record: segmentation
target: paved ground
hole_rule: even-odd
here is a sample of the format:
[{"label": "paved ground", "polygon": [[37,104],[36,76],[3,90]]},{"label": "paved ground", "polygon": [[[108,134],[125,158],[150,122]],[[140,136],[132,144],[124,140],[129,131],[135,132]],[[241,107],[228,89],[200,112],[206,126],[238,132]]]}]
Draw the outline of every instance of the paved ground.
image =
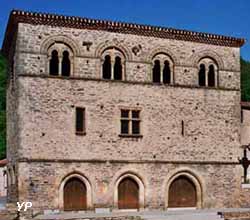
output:
[{"label": "paved ground", "polygon": [[223,218],[217,214],[219,210],[221,212],[225,211],[229,212],[240,211],[250,211],[250,209],[211,209],[209,210],[189,210],[155,211],[133,212],[123,212],[101,213],[91,213],[79,212],[81,213],[68,212],[57,214],[45,215],[37,216],[36,219],[43,220],[54,220],[58,219],[62,220],[79,219],[84,219],[98,217],[105,217],[128,216],[141,216],[143,219],[148,220],[223,220]]},{"label": "paved ground", "polygon": [[6,201],[6,197],[0,197],[0,210],[1,210],[5,209]]}]

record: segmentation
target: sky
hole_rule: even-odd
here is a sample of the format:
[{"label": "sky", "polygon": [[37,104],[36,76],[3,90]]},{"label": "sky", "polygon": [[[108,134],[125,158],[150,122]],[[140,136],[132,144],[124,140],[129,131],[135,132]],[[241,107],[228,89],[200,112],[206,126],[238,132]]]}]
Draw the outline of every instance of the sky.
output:
[{"label": "sky", "polygon": [[117,21],[129,22],[161,26],[194,31],[205,32],[230,36],[238,37],[246,39],[246,43],[241,49],[241,56],[246,60],[250,60],[250,0],[176,0],[172,1],[168,0],[0,0],[0,45],[2,45],[9,14],[12,9],[21,9],[35,12],[54,13],[66,15],[86,17],[90,18],[105,19]]}]

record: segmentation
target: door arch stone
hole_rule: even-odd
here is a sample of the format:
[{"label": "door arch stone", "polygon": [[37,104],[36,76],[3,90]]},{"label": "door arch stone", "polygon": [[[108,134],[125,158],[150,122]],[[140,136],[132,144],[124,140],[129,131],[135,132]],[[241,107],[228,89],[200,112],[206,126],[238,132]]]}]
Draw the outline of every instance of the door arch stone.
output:
[{"label": "door arch stone", "polygon": [[115,183],[114,188],[114,206],[115,208],[119,208],[119,186],[122,181],[126,179],[131,179],[137,184],[138,188],[138,202],[139,202],[137,210],[138,209],[142,209],[144,208],[145,198],[145,189],[144,185],[142,181],[139,177],[134,174],[130,173],[125,173],[127,174],[120,175],[120,176]]},{"label": "door arch stone", "polygon": [[[65,206],[64,202],[65,198],[64,195],[65,191],[65,187],[67,187],[67,183],[68,183],[72,180],[76,179],[80,180],[78,182],[79,188],[80,186],[80,182],[85,186],[86,194],[86,208],[84,209],[91,209],[92,207],[92,188],[90,184],[90,183],[87,178],[86,178],[82,175],[77,173],[73,173],[65,177],[62,181],[59,188],[59,208],[60,210],[64,210]],[[75,184],[77,184],[76,182]]]},{"label": "door arch stone", "polygon": [[168,207],[171,208],[190,207],[196,207],[197,205],[197,197],[196,188],[192,181],[188,178],[185,176],[180,176],[175,179],[172,182],[169,187]]},{"label": "door arch stone", "polygon": [[196,191],[195,192],[196,198],[195,199],[196,205],[192,207],[201,208],[202,208],[203,196],[203,191],[201,182],[200,178],[191,171],[189,169],[185,170],[186,169],[181,169],[178,171],[177,169],[176,171],[171,173],[167,179],[167,183],[165,184],[166,188],[165,193],[165,208],[173,208],[169,206],[169,200],[170,188],[172,183],[174,184],[176,180],[180,179],[184,179],[185,180],[183,184],[185,184],[185,182],[190,185],[188,186],[192,188]]},{"label": "door arch stone", "polygon": [[129,177],[125,177],[127,178],[122,179],[119,184],[118,187],[118,208],[121,209],[139,209],[139,186],[136,181]]}]

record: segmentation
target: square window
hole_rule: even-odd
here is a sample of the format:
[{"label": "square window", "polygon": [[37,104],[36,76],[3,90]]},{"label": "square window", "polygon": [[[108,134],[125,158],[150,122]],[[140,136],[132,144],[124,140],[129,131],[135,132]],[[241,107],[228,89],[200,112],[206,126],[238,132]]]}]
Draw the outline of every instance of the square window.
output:
[{"label": "square window", "polygon": [[132,110],[125,109],[121,110],[121,120],[120,118],[121,124],[121,135],[125,135],[129,137],[131,136],[131,137],[135,136],[139,137],[140,135],[140,125],[141,121],[140,116],[140,110]]}]

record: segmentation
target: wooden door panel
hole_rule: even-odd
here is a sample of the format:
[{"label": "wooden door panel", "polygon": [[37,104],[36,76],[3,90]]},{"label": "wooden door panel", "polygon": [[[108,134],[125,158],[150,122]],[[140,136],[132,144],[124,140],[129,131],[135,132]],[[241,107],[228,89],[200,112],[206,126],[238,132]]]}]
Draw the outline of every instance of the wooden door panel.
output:
[{"label": "wooden door panel", "polygon": [[77,178],[72,178],[65,184],[64,189],[64,210],[67,211],[73,211],[86,210],[87,204],[86,187],[84,183]]},{"label": "wooden door panel", "polygon": [[175,180],[174,180],[170,186],[169,191],[169,199],[168,206],[171,207],[196,207],[197,200],[196,195],[196,190],[194,185],[188,178],[184,177],[180,177]]},{"label": "wooden door panel", "polygon": [[138,209],[139,207],[139,187],[137,183],[132,179],[131,178],[127,178],[123,180],[122,180],[118,187],[118,208],[121,209]]}]

